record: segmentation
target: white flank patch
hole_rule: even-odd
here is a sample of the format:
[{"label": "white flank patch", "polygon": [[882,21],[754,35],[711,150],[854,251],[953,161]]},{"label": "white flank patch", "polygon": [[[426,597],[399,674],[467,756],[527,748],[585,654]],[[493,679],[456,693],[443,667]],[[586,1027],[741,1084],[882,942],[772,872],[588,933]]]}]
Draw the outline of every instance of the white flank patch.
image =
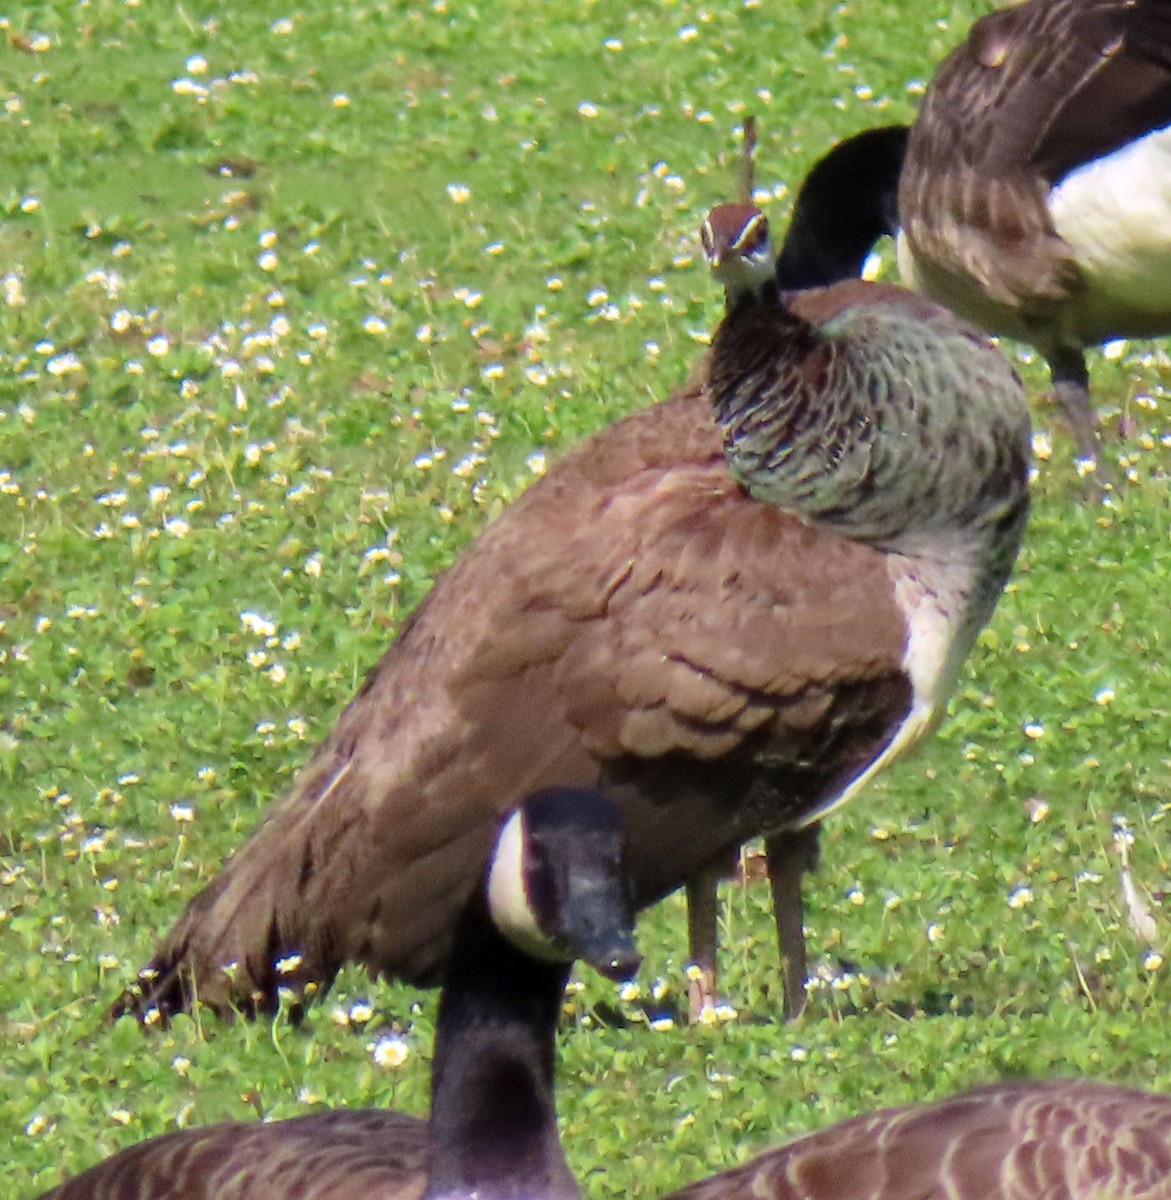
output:
[{"label": "white flank patch", "polygon": [[900,280],[905,287],[926,294],[926,290],[916,266],[915,258],[911,248],[909,240],[904,230],[900,228],[895,236],[896,261]]},{"label": "white flank patch", "polygon": [[1152,313],[1171,313],[1171,126],[1152,133],[1071,173],[1051,194],[1050,207],[1058,234],[1073,247],[1092,288],[1123,303],[1127,309]]},{"label": "white flank patch", "polygon": [[804,816],[801,826],[813,823],[852,799],[870,779],[932,732],[942,716],[960,668],[977,630],[968,638],[961,638],[968,607],[968,591],[958,569],[940,564],[937,578],[925,579],[925,563],[918,559],[913,575],[906,560],[892,554],[888,560],[897,605],[907,617],[908,639],[901,663],[911,682],[912,693],[909,711],[884,751],[841,792]]},{"label": "white flank patch", "polygon": [[559,961],[565,956],[557,954],[539,925],[531,904],[526,885],[526,834],[523,813],[518,809],[507,820],[498,838],[490,866],[487,889],[489,912],[493,922],[503,935],[521,950],[541,960]]}]

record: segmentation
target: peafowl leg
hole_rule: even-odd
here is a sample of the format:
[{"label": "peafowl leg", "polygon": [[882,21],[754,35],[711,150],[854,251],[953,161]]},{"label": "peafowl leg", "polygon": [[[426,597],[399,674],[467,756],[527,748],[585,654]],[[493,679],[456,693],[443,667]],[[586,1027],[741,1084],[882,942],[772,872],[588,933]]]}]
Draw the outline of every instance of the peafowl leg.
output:
[{"label": "peafowl leg", "polygon": [[806,1002],[807,962],[803,919],[802,882],[804,874],[816,868],[818,860],[819,825],[815,823],[804,828],[777,834],[765,839],[768,871],[772,892],[774,916],[783,968],[784,990],[784,1010],[786,1020],[794,1020],[802,1015]]},{"label": "peafowl leg", "polygon": [[719,880],[730,874],[730,859],[726,856],[716,856],[687,882],[688,927],[690,964],[689,973],[689,1018],[692,1023],[698,1022],[705,1008],[712,1008],[715,1004],[717,980],[717,920],[718,886]]}]

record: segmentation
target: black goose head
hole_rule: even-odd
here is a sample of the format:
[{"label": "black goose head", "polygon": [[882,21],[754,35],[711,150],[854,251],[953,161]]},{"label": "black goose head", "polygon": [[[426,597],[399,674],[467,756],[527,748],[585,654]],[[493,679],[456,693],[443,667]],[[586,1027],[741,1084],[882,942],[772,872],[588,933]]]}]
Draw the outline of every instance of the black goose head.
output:
[{"label": "black goose head", "polygon": [[777,263],[777,278],[782,290],[798,290],[828,285],[860,276],[873,245],[885,234],[897,236],[899,226],[897,196],[909,131],[905,124],[868,129],[837,144],[814,165],[800,187]]},{"label": "black goose head", "polygon": [[633,946],[634,902],[624,862],[624,833],[616,806],[594,789],[562,787],[536,793],[507,819],[499,834],[488,872],[487,900],[490,917],[503,936],[528,955],[547,962],[569,962],[579,957],[611,980],[629,979],[642,961]]}]

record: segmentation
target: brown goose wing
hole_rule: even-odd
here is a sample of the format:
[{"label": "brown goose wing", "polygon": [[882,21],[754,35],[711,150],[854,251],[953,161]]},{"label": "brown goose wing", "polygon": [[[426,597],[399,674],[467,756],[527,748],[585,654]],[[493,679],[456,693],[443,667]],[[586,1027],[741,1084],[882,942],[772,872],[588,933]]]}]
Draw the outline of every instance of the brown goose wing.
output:
[{"label": "brown goose wing", "polygon": [[1103,1196],[1162,1196],[1171,1173],[1171,1097],[1123,1089],[1087,1080],[995,1084],[930,1104],[885,1110],[851,1119],[766,1153],[749,1163],[674,1192],[668,1200],[917,1200],[1093,1200]]},{"label": "brown goose wing", "polygon": [[[678,885],[715,854],[768,827],[787,823],[864,768],[887,744],[910,701],[901,661],[906,635],[882,554],[815,529],[749,498],[730,478],[705,394],[692,394],[628,418],[581,445],[494,523],[436,583],[294,786],[167,935],[150,966],[159,975],[119,1008],[179,1007],[197,994],[219,1008],[233,1000],[271,1006],[277,985],[330,981],[341,963],[354,960],[389,976],[433,983],[447,953],[453,922],[478,877],[500,814],[534,788],[556,782],[610,782],[625,810],[636,894],[646,903]],[[274,957],[295,955],[284,974],[273,970]],[[219,968],[235,961],[234,984]]]},{"label": "brown goose wing", "polygon": [[1171,5],[1165,0],[1090,0],[1034,0],[990,14],[975,23],[969,36],[937,69],[911,133],[899,193],[900,219],[912,247],[922,260],[967,273],[997,302],[1040,312],[1077,291],[1081,281],[1070,250],[1054,231],[1048,209],[1049,191],[1068,171],[1090,159],[1112,152],[1147,130],[1171,122]]},{"label": "brown goose wing", "polygon": [[1171,122],[1171,2],[1160,0],[1035,0],[1003,8],[975,22],[965,42],[943,61],[931,83],[924,107],[932,110],[932,119],[950,125],[952,140],[949,157],[1000,179],[1028,169],[1040,172],[1051,186],[1073,167],[1117,149],[1151,129]]},{"label": "brown goose wing", "polygon": [[246,1200],[258,1197],[279,1200],[294,1196],[311,1196],[313,1200],[418,1200],[425,1188],[430,1150],[427,1123],[398,1113],[370,1110],[320,1113],[269,1123],[229,1122],[171,1133],[134,1145],[43,1195],[39,1200],[125,1200],[144,1196],[152,1200]]},{"label": "brown goose wing", "polygon": [[[1143,0],[1130,4],[1115,1],[1076,8],[1069,18],[1069,45],[1062,57],[1075,57],[1077,80],[1056,80],[1054,92],[1061,100],[1051,111],[1030,154],[1030,164],[1054,186],[1081,164],[1110,154],[1147,133],[1171,125],[1171,0]],[[1063,30],[1054,35],[1064,39]],[[1074,82],[1066,91],[1064,83]]]}]

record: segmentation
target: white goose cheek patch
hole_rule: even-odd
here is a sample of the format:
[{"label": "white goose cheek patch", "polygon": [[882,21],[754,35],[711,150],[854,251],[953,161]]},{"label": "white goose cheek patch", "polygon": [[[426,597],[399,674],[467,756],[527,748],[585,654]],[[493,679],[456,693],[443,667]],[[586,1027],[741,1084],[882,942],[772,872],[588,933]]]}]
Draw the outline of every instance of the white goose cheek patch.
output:
[{"label": "white goose cheek patch", "polygon": [[509,818],[499,836],[489,872],[487,894],[491,919],[503,935],[524,952],[543,961],[561,961],[564,957],[541,929],[527,889],[526,833],[522,814],[518,811]]}]

